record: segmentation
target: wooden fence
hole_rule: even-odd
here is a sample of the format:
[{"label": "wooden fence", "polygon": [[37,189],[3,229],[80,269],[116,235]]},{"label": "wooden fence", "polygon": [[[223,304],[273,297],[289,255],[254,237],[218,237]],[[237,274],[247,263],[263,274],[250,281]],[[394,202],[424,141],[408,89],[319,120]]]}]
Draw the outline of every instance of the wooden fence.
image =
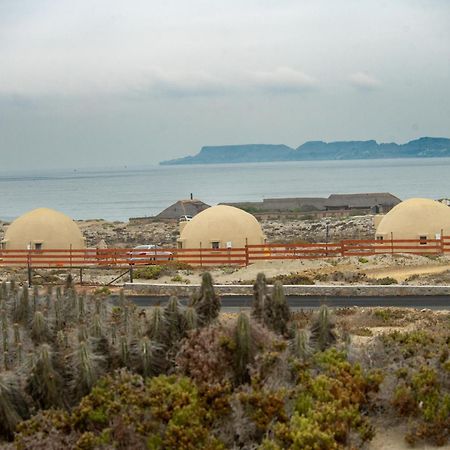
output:
[{"label": "wooden fence", "polygon": [[394,240],[346,240],[336,243],[286,244],[273,244],[249,245],[243,248],[215,249],[180,249],[162,248],[147,250],[113,248],[108,249],[60,250],[0,250],[0,267],[57,268],[109,268],[113,267],[126,268],[157,264],[183,263],[201,266],[232,265],[246,265],[259,261],[307,259],[320,259],[341,256],[355,256],[362,257],[380,254],[398,254],[403,253],[422,255],[433,255],[450,254],[450,236],[444,236],[440,239],[416,240],[412,239]]}]

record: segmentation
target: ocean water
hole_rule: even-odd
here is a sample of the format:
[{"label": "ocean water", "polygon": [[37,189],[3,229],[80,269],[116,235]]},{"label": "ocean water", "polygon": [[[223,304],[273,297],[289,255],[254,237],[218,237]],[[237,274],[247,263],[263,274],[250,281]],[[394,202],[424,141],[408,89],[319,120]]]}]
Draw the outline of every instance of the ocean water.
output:
[{"label": "ocean water", "polygon": [[0,172],[0,219],[10,220],[32,209],[45,206],[59,210],[76,219],[88,219],[101,218],[109,220],[126,220],[131,217],[153,216],[180,198],[189,198],[190,194],[212,205],[220,202],[259,201],[264,198],[314,196],[327,196],[332,193],[389,192],[403,199],[414,197],[442,198],[450,196],[450,158],[422,159],[285,162],[272,163],[182,166],[156,166],[141,168],[104,169],[68,171],[70,170],[23,172]]}]

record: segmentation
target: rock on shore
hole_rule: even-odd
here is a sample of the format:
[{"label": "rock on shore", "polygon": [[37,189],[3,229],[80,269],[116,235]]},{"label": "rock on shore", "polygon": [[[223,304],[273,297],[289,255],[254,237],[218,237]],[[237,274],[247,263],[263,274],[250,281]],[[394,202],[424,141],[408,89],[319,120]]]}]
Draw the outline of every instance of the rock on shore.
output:
[{"label": "rock on shore", "polygon": [[[342,239],[366,239],[373,238],[375,231],[373,224],[373,216],[369,215],[362,216],[352,216],[345,218],[332,218],[309,220],[283,219],[278,220],[270,219],[260,221],[268,242],[325,242],[327,238],[327,223],[328,225],[328,242],[338,241]],[[111,222],[100,220],[86,220],[77,222],[86,239],[88,247],[103,247],[105,242],[108,247],[132,247],[143,244],[153,244],[169,247],[176,246],[179,234],[177,222],[151,222],[147,223]],[[0,241],[7,227],[7,223],[0,222]]]}]

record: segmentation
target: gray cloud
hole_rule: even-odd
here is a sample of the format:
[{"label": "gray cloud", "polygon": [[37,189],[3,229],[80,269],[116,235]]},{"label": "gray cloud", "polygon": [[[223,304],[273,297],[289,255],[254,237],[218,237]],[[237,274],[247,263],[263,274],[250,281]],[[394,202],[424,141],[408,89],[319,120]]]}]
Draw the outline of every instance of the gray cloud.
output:
[{"label": "gray cloud", "polygon": [[381,85],[381,81],[376,78],[372,76],[365,72],[360,71],[350,75],[349,80],[352,86],[359,89],[366,90],[373,90],[378,89]]},{"label": "gray cloud", "polygon": [[[83,158],[90,164],[103,165],[107,152],[109,164],[148,163],[196,152],[201,145],[252,142],[281,142],[295,146],[308,139],[371,139],[404,141],[422,135],[447,135],[450,118],[450,58],[450,2],[418,0],[260,0],[237,1],[201,0],[159,2],[144,0],[129,2],[110,0],[1,0],[0,5],[0,145],[3,167],[21,167],[25,163],[46,166],[83,165]],[[370,96],[360,94],[370,90]]]}]

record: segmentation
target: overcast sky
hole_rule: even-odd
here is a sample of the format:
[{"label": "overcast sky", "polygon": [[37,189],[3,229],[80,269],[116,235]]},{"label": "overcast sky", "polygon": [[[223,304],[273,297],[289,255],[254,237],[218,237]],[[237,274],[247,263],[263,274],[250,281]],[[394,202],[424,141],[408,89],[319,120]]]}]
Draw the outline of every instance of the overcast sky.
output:
[{"label": "overcast sky", "polygon": [[371,139],[402,142],[421,136],[450,136],[450,0],[164,0],[0,0],[0,144],[1,169],[139,165],[195,153],[204,145],[255,143],[283,143],[295,147],[308,140]]}]

